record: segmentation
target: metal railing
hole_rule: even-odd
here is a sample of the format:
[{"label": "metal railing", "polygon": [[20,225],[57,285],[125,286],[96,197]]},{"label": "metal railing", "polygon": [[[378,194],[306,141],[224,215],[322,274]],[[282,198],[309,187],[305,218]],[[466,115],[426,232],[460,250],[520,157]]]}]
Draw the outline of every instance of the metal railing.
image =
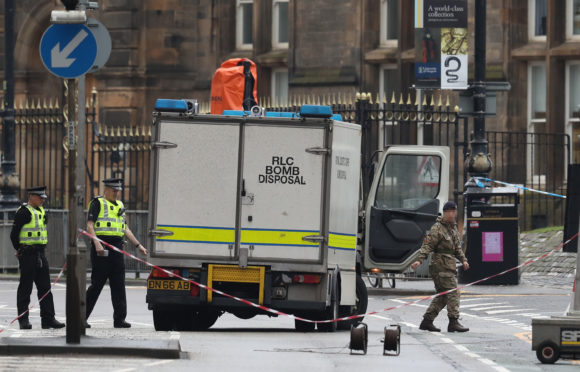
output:
[{"label": "metal railing", "polygon": [[[68,222],[68,211],[56,209],[47,209],[47,215],[48,243],[45,252],[51,271],[59,271],[65,263],[69,245],[67,232]],[[15,251],[10,240],[10,234],[12,227],[15,210],[0,210],[0,243],[2,244],[0,248],[0,271],[14,272],[18,270],[18,260],[14,255]],[[128,210],[126,213],[127,217],[127,223],[138,240],[142,242],[147,241],[147,219],[148,215],[147,211]],[[149,267],[135,260],[125,257],[126,272],[149,272]],[[125,250],[134,254],[135,250],[131,244],[126,244]],[[90,244],[89,244],[87,260],[88,265],[87,270],[90,271]]]}]

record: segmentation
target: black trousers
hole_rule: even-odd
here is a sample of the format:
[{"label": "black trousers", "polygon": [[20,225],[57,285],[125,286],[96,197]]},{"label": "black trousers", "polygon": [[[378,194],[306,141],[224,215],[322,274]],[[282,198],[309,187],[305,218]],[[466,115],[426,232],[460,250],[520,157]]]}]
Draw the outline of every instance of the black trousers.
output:
[{"label": "black trousers", "polygon": [[91,280],[91,284],[87,290],[86,295],[86,319],[88,319],[94,308],[102,290],[107,280],[109,280],[109,284],[111,291],[111,297],[113,308],[113,318],[115,322],[125,321],[127,313],[127,308],[125,286],[125,274],[124,255],[111,250],[109,252],[109,256],[97,256],[95,248],[92,244],[91,255],[92,267]]},{"label": "black trousers", "polygon": [[[45,294],[50,291],[51,287],[48,262],[44,253],[44,246],[32,246],[26,248],[26,252],[21,253],[19,257],[20,279],[17,291],[17,310],[19,315],[26,311],[29,307],[33,284],[34,283],[37,289],[37,296],[39,299]],[[42,321],[49,321],[53,319],[55,315],[53,296],[51,292],[40,302],[40,314]],[[20,318],[21,321],[29,318],[28,312]]]}]

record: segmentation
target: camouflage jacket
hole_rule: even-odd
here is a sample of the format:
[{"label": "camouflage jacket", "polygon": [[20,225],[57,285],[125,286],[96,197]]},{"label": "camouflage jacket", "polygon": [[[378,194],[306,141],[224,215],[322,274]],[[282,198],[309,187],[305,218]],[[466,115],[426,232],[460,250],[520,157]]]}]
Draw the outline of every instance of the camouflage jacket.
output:
[{"label": "camouflage jacket", "polygon": [[417,257],[417,261],[423,262],[431,252],[433,255],[431,265],[442,271],[451,271],[455,272],[456,268],[455,257],[461,262],[467,261],[461,247],[460,239],[456,223],[451,224],[444,221],[442,217],[438,217],[435,223],[425,237]]}]

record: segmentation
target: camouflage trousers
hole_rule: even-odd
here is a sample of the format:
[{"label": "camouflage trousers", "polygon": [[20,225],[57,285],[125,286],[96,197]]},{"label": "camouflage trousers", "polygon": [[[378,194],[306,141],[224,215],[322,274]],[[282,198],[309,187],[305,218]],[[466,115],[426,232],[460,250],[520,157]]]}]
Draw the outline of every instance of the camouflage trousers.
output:
[{"label": "camouflage trousers", "polygon": [[[456,291],[434,298],[425,313],[424,318],[428,320],[433,321],[444,307],[447,306],[448,317],[456,319],[459,318],[459,313],[460,297],[459,292]],[[456,288],[457,284],[456,274],[448,271],[440,271],[435,268],[430,267],[430,273],[436,289],[437,293]]]}]

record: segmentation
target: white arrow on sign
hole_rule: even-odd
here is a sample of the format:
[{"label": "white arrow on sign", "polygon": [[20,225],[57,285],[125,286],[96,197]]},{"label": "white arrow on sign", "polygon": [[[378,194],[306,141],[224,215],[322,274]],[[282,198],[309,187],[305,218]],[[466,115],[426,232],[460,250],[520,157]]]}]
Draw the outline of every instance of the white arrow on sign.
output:
[{"label": "white arrow on sign", "polygon": [[89,34],[82,28],[77,35],[60,51],[60,42],[55,45],[51,51],[51,63],[53,68],[66,68],[70,66],[76,59],[68,57],[80,44]]}]

